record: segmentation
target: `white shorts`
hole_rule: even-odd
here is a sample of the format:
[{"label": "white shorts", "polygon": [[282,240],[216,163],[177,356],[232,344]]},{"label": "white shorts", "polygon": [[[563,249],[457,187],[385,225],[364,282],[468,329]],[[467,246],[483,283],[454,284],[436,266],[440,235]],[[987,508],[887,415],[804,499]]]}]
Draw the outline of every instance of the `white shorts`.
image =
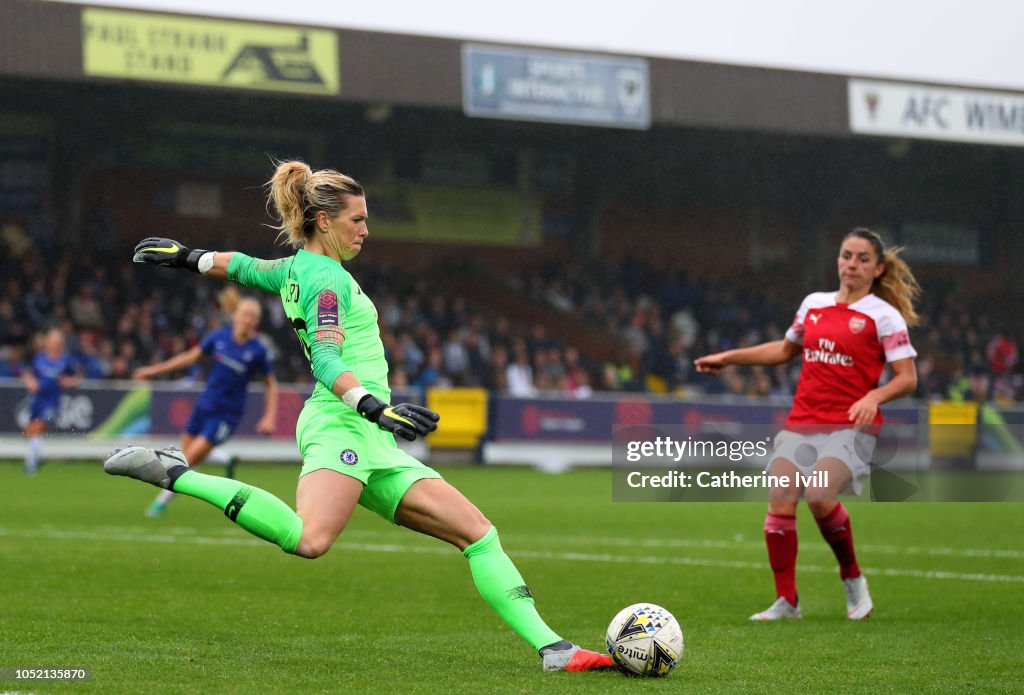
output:
[{"label": "white shorts", "polygon": [[776,459],[784,459],[796,465],[803,475],[809,475],[818,461],[825,457],[838,458],[850,469],[852,479],[851,484],[852,491],[859,496],[862,490],[863,482],[870,477],[870,463],[878,437],[862,430],[848,428],[831,432],[806,434],[783,430],[775,438],[773,454],[765,470],[769,470]]}]

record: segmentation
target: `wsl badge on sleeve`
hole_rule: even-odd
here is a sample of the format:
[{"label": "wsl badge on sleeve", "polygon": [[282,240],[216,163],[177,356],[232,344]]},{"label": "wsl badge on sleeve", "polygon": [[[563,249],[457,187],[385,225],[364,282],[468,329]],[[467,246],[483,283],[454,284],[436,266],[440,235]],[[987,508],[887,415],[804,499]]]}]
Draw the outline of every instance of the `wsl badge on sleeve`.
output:
[{"label": "wsl badge on sleeve", "polygon": [[337,295],[332,290],[325,290],[320,293],[317,302],[317,326],[339,326],[338,305]]}]

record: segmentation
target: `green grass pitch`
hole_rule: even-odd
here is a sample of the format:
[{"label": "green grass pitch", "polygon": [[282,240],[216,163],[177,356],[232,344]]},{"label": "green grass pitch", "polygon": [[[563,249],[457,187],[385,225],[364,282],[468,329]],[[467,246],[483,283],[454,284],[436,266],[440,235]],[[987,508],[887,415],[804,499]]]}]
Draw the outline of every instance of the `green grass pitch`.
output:
[{"label": "green grass pitch", "polygon": [[[1024,504],[849,504],[860,555],[876,603],[875,616],[859,624],[846,620],[842,589],[831,554],[806,511],[801,509],[798,579],[805,620],[781,624],[751,624],[746,618],[774,599],[761,533],[764,511],[762,504],[612,504],[609,470],[549,475],[522,469],[442,469],[494,522],[537,599],[542,616],[562,635],[591,648],[601,648],[606,623],[622,606],[645,599],[668,607],[681,621],[687,645],[680,667],[665,680],[628,678],[616,673],[544,674],[537,656],[495,617],[475,592],[465,561],[455,549],[384,523],[361,509],[334,549],[318,561],[299,560],[247,535],[206,504],[181,497],[159,521],[141,515],[156,490],[137,482],[105,476],[98,464],[46,465],[36,478],[24,478],[16,462],[0,464],[0,667],[92,667],[89,684],[0,682],[0,692],[207,693],[328,693],[332,692],[471,693],[790,693],[794,692],[893,693],[1009,692],[1019,688],[1024,616]],[[241,466],[240,477],[292,502],[297,466]]]}]

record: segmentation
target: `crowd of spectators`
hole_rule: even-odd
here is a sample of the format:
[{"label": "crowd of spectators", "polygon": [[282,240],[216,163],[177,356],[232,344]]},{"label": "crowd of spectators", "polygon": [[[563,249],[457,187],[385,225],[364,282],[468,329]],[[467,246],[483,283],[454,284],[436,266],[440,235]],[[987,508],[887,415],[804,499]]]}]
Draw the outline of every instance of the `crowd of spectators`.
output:
[{"label": "crowd of spectators", "polygon": [[[46,327],[61,327],[68,337],[68,347],[88,379],[129,379],[138,367],[161,360],[196,345],[204,334],[229,320],[220,300],[222,283],[201,278],[183,278],[179,273],[137,266],[128,262],[110,264],[79,248],[39,248],[31,243],[11,245],[0,233],[0,268],[5,279],[0,300],[0,377],[17,377],[26,369]],[[582,396],[590,394],[590,378],[577,351],[546,335],[541,324],[528,330],[467,301],[465,296],[438,293],[429,280],[448,271],[444,267],[425,265],[412,272],[381,262],[360,259],[356,275],[377,306],[393,388],[421,391],[432,386],[478,386],[527,396],[551,389]],[[290,382],[310,382],[311,373],[279,300],[261,294],[263,313],[261,329],[271,344],[278,379]],[[23,232],[6,235],[23,241]]]},{"label": "crowd of spectators", "polygon": [[[715,378],[695,373],[693,359],[709,353],[783,338],[802,296],[800,291],[781,292],[760,282],[756,276],[718,281],[692,281],[684,269],[661,271],[630,259],[617,263],[562,263],[532,270],[511,280],[512,288],[565,313],[579,316],[585,321],[603,326],[608,334],[625,340],[631,357],[619,372],[634,375],[619,386],[674,393],[683,397],[708,394],[790,399],[799,374],[800,360],[775,367],[731,367]],[[916,397],[936,400],[952,396],[995,400],[1006,404],[1024,400],[1024,378],[1018,358],[1018,342],[1012,326],[997,325],[988,312],[969,305],[965,299],[945,291],[933,294],[926,291],[918,308],[921,323],[911,331],[911,339],[918,352],[919,383]]]},{"label": "crowd of spectators", "polygon": [[[708,394],[788,400],[796,383],[800,361],[773,368],[730,368],[717,378],[695,373],[692,360],[700,354],[782,338],[800,297],[779,296],[743,279],[714,282],[692,280],[684,270],[660,272],[635,261],[607,264],[561,263],[494,282],[535,302],[539,318],[546,312],[572,316],[624,345],[623,360],[600,362],[583,353],[565,335],[549,335],[544,321],[516,322],[491,310],[484,299],[437,291],[434,279],[452,270],[428,263],[411,271],[373,257],[359,260],[354,272],[376,305],[394,389],[421,390],[433,386],[477,386],[521,396],[541,394],[586,397],[596,391],[652,391],[691,397]],[[176,273],[122,263],[108,264],[80,249],[41,248],[9,230],[0,237],[4,283],[0,301],[0,377],[18,377],[36,349],[33,340],[46,327],[61,326],[87,379],[130,379],[133,370],[191,347],[208,331],[228,320],[218,301],[219,282],[193,277],[186,282]],[[926,296],[921,310],[922,324],[911,335],[919,354],[919,397],[944,398],[953,391],[1006,401],[1024,400],[1016,340],[1010,330],[951,298]],[[263,330],[273,345],[277,375],[282,381],[309,382],[310,371],[278,300],[262,295]]]}]

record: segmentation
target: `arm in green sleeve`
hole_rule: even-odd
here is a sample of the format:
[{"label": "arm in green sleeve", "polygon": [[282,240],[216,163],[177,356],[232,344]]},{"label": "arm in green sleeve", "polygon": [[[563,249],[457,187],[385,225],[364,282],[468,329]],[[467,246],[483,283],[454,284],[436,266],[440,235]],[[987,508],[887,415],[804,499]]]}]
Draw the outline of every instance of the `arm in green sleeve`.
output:
[{"label": "arm in green sleeve", "polygon": [[341,273],[340,268],[336,271],[326,272],[308,285],[312,291],[304,293],[302,301],[303,314],[309,343],[310,361],[314,377],[332,392],[334,383],[342,373],[350,371],[341,357],[344,338],[344,322],[350,306],[350,282],[347,275]]},{"label": "arm in green sleeve", "polygon": [[310,334],[311,347],[310,354],[313,377],[333,391],[333,384],[341,374],[349,370],[341,356],[341,350],[343,335],[340,330],[333,330],[319,329]]},{"label": "arm in green sleeve", "polygon": [[227,270],[228,279],[250,288],[256,288],[272,294],[278,294],[287,279],[288,269],[292,261],[291,257],[282,259],[270,260],[255,258],[239,252],[233,252]]}]

